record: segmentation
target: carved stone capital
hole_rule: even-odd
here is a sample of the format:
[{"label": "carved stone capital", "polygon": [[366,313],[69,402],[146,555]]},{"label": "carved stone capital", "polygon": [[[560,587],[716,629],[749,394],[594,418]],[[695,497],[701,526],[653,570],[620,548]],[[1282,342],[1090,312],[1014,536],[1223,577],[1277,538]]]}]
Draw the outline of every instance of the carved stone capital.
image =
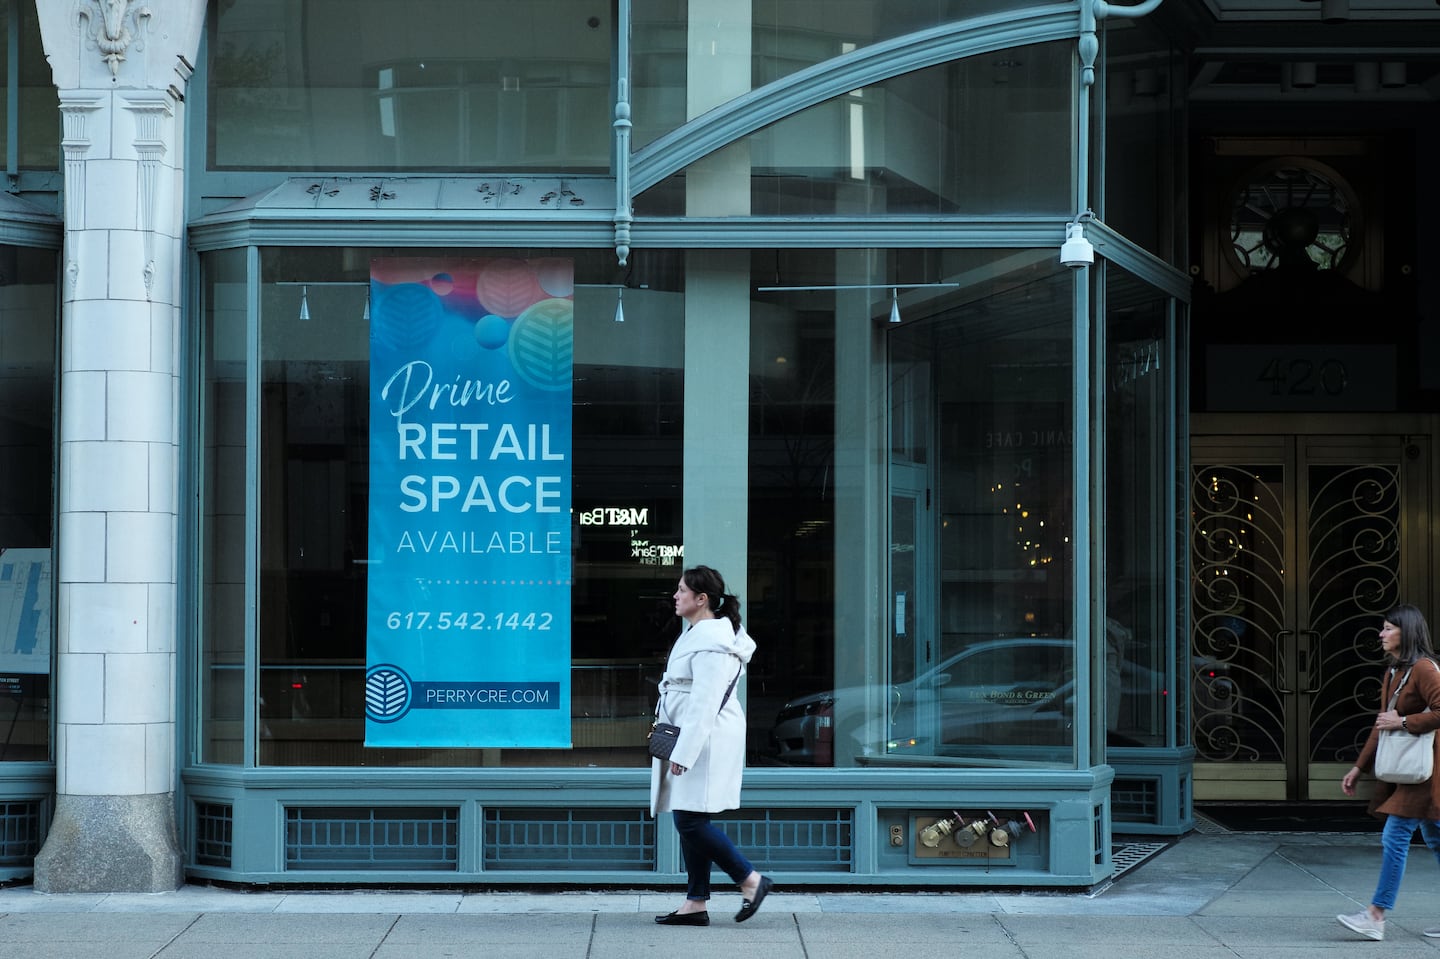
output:
[{"label": "carved stone capital", "polygon": [[148,7],[132,6],[133,0],[89,0],[80,7],[78,15],[89,32],[91,48],[98,49],[112,76],[118,76],[120,64],[126,60],[125,54],[133,46],[137,50],[144,50],[144,33],[152,14]]},{"label": "carved stone capital", "polygon": [[80,159],[88,150],[92,142],[88,134],[88,119],[90,114],[103,108],[106,101],[105,97],[94,95],[71,95],[61,94],[59,107],[62,115],[63,132],[61,145],[68,159]]},{"label": "carved stone capital", "polygon": [[143,280],[147,299],[153,298],[153,289],[156,272],[155,241],[156,217],[159,200],[161,162],[167,150],[167,122],[175,116],[169,92],[139,91],[123,97],[123,107],[134,115],[136,124],[134,144],[139,160],[137,183],[137,209],[144,252]]},{"label": "carved stone capital", "polygon": [[163,156],[167,148],[165,123],[174,116],[171,96],[167,93],[148,92],[129,95],[124,98],[123,106],[135,116],[136,130],[134,142],[135,148],[142,158]]},{"label": "carved stone capital", "polygon": [[89,115],[103,109],[109,101],[104,96],[92,94],[62,93],[60,98],[63,132],[61,144],[65,162],[65,225],[67,230],[78,230],[84,228],[86,196],[84,171],[85,157],[93,144],[89,128]]}]

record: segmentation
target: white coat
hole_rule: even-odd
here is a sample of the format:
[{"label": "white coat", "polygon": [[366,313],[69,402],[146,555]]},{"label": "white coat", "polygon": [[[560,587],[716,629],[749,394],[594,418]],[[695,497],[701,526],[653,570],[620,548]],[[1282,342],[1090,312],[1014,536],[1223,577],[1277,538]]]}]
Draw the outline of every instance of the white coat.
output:
[{"label": "white coat", "polygon": [[687,769],[681,777],[670,774],[669,763],[652,760],[650,814],[676,810],[713,813],[739,808],[746,747],[747,723],[739,695],[739,682],[721,708],[727,687],[750,660],[757,645],[742,629],[733,632],[729,618],[701,619],[680,636],[671,650],[660,686],[659,720],[679,726],[681,731],[670,760]]}]

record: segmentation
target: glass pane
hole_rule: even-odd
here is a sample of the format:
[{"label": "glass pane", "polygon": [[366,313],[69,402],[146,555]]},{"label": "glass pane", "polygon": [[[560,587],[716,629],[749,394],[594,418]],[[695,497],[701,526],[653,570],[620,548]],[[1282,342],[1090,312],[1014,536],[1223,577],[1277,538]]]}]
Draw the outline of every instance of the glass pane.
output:
[{"label": "glass pane", "polygon": [[1140,18],[1131,30],[1107,31],[1103,137],[1096,137],[1096,151],[1103,150],[1106,189],[1102,218],[1128,238],[1161,257],[1172,261],[1181,241],[1184,220],[1172,199],[1182,191],[1176,154],[1183,127],[1184,84],[1180,54],[1172,49],[1153,22]]},{"label": "glass pane", "polygon": [[724,37],[729,30],[741,31],[748,44],[755,88],[858,48],[943,24],[1033,5],[1033,0],[877,0],[752,0],[748,9],[730,0],[679,5],[663,0],[634,0],[632,38],[633,62],[634,144],[637,148],[686,122],[687,91],[686,48],[704,43],[701,34]]},{"label": "glass pane", "polygon": [[198,551],[201,568],[201,727],[199,757],[202,762],[242,764],[245,673],[246,555],[248,498],[246,476],[246,413],[247,363],[245,250],[205,254],[202,260],[202,321],[204,325],[200,409],[203,464],[200,478],[201,522]]},{"label": "glass pane", "polygon": [[55,252],[0,245],[0,761],[44,761],[50,759],[51,677],[54,644],[52,534],[55,420],[57,291]]},{"label": "glass pane", "polygon": [[1032,0],[909,0],[900,4],[892,0],[752,0],[756,87],[861,47],[942,25],[1036,5]]},{"label": "glass pane", "polygon": [[366,516],[368,413],[368,258],[352,262],[338,250],[263,250],[261,255],[260,336],[260,463],[257,765],[364,764],[357,742],[363,739],[362,678],[365,659]]},{"label": "glass pane", "polygon": [[[877,603],[889,610],[884,582],[893,572],[902,581],[895,589],[904,593],[918,565],[913,553],[880,545],[871,533],[887,525],[886,495],[875,469],[886,449],[882,338],[877,322],[889,316],[890,290],[884,283],[897,269],[913,275],[950,268],[942,254],[862,250],[763,250],[754,252],[751,267],[756,293],[750,308],[751,389],[750,620],[760,648],[752,665],[747,707],[752,737],[749,763],[846,767],[868,762],[884,752],[888,684],[884,667],[889,633],[877,635]],[[908,432],[907,452],[923,460],[918,426]],[[917,605],[908,599],[898,615],[906,624]],[[917,316],[929,309],[919,297],[911,302]],[[901,629],[905,642],[917,632]]]},{"label": "glass pane", "polygon": [[[10,53],[9,38],[11,24],[9,16],[0,15],[0,70],[4,71],[2,75],[8,77]],[[0,122],[0,146],[0,150],[8,150],[10,133],[9,97],[0,97]]]},{"label": "glass pane", "polygon": [[[1171,631],[1176,638],[1177,661],[1183,660],[1185,652],[1190,648],[1190,564],[1189,549],[1191,513],[1187,506],[1190,500],[1189,344],[1189,314],[1187,305],[1176,303],[1174,309],[1170,400],[1174,418],[1171,428],[1171,441],[1174,445],[1174,466],[1169,478],[1173,507],[1170,519],[1173,549],[1170,579],[1173,601],[1169,603]],[[1176,678],[1176,745],[1189,745],[1192,740],[1192,710],[1190,703],[1196,684],[1192,681],[1190,671],[1180,669]]]},{"label": "glass pane", "polygon": [[[1073,708],[1072,556],[1068,533],[1073,514],[1070,277],[1048,251],[854,251],[763,251],[754,257],[758,299],[752,306],[751,581],[757,637],[765,623],[761,653],[775,656],[774,673],[753,672],[748,706],[753,746],[767,726],[768,746],[749,761],[812,766],[1071,764]],[[933,281],[900,297],[901,323],[891,327],[889,278]],[[884,527],[889,533],[869,559],[851,555],[863,542],[857,531]],[[1035,529],[1017,537],[1015,496]],[[878,583],[854,586],[851,569],[865,569]],[[880,482],[874,467],[887,454],[889,467]]]},{"label": "glass pane", "polygon": [[939,598],[937,609],[917,615],[936,643],[934,664],[895,690],[901,703],[913,702],[915,714],[930,713],[912,735],[921,753],[972,762],[1070,764],[1072,755],[1074,710],[1089,705],[1075,688],[1072,610],[1074,561],[1071,533],[1074,524],[1072,330],[1070,315],[1071,278],[1047,268],[1054,258],[1039,252],[1016,256],[1048,276],[1012,284],[999,277],[956,294],[957,301],[918,323],[905,323],[891,334],[892,356],[929,357],[939,454],[933,477]]},{"label": "glass pane", "polygon": [[44,55],[34,4],[17,4],[8,7],[9,13],[0,12],[0,76],[9,76],[10,30],[18,23],[18,117],[9,117],[9,97],[0,96],[0,155],[5,155],[11,134],[18,131],[18,162],[21,169],[55,170],[59,168],[61,120],[59,116],[58,99],[49,64]]},{"label": "glass pane", "polygon": [[[649,766],[649,757],[640,745],[654,715],[656,685],[681,622],[674,615],[672,596],[684,564],[682,529],[683,393],[685,284],[680,258],[651,250],[630,255],[635,270],[621,302],[613,288],[579,288],[576,292],[576,314],[573,443],[573,500],[581,523],[574,535],[575,581],[572,592],[572,734],[575,748],[569,753],[506,751],[506,763]],[[599,276],[609,253],[577,260],[577,276]],[[623,324],[613,321],[619,302],[623,303]]]},{"label": "glass pane", "polygon": [[[486,251],[330,249],[269,249],[262,251],[260,456],[259,761],[260,765],[468,766],[649,765],[643,742],[663,661],[678,630],[670,598],[681,568],[682,280],[665,255],[636,254],[623,300],[623,322],[617,324],[613,253],[606,251]],[[404,256],[434,261],[502,257],[574,259],[576,276],[573,453],[575,580],[572,590],[572,749],[367,748],[363,745],[369,483],[369,327],[366,301],[371,258]],[[432,289],[463,299],[466,285],[461,276],[436,275]],[[477,313],[470,343],[491,331]]]},{"label": "glass pane", "polygon": [[[746,624],[759,645],[747,677],[747,717],[751,728],[749,764],[831,765],[835,760],[829,737],[828,691],[835,687],[836,605],[834,596],[836,532],[836,327],[840,321],[833,293],[757,293],[750,309],[749,570]],[[846,282],[835,278],[841,267],[834,252],[765,250],[752,255],[751,274],[753,285],[767,285],[777,270],[825,283]],[[845,641],[855,649],[864,643],[864,636],[849,635]],[[785,712],[797,697],[802,700],[794,717]]]},{"label": "glass pane", "polygon": [[1166,420],[1173,371],[1166,361],[1168,301],[1118,268],[1106,270],[1107,290],[1105,469],[1106,616],[1105,727],[1109,746],[1165,746],[1168,705],[1173,700],[1174,680],[1167,674],[1168,628],[1164,595],[1171,569],[1165,544],[1169,523],[1166,499],[1172,476],[1166,472],[1167,452],[1173,435]]},{"label": "glass pane", "polygon": [[410,0],[398,29],[389,0],[310,0],[303,4],[271,0],[238,0],[210,8],[209,165],[211,169],[441,170],[470,172],[478,168],[604,172],[610,169],[613,22],[610,5],[578,0],[534,0],[518,6],[508,0]]},{"label": "glass pane", "polygon": [[[748,158],[753,215],[1066,213],[1070,208],[1072,44],[1047,43],[973,57],[900,76],[813,106],[742,139],[731,151]],[[676,216],[685,211],[685,170],[638,196],[637,213]]]}]

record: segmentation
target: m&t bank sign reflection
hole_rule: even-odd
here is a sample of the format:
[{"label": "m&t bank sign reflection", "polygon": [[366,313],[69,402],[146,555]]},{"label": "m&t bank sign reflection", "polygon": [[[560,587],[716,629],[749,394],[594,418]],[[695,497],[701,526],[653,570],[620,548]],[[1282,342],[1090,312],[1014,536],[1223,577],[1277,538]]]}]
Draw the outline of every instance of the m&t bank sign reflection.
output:
[{"label": "m&t bank sign reflection", "polygon": [[366,741],[367,746],[566,747],[570,745],[570,544],[573,332],[573,262],[560,258],[428,260],[394,258],[371,261],[370,501],[367,608]]}]

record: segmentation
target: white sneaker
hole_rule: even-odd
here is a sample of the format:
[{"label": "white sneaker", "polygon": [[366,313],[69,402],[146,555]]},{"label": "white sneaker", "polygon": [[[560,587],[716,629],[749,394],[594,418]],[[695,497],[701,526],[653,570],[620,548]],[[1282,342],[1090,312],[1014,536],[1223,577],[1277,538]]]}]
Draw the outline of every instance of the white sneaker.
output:
[{"label": "white sneaker", "polygon": [[[1384,934],[1384,920],[1377,920],[1371,917],[1367,909],[1352,915],[1337,915],[1336,920],[1354,932],[1369,939],[1377,941],[1383,940]],[[1440,927],[1433,931],[1440,939]],[[1430,929],[1425,933],[1429,935]]]},{"label": "white sneaker", "polygon": [[1423,930],[1423,936],[1431,938],[1440,938],[1440,927],[1430,927]]}]

